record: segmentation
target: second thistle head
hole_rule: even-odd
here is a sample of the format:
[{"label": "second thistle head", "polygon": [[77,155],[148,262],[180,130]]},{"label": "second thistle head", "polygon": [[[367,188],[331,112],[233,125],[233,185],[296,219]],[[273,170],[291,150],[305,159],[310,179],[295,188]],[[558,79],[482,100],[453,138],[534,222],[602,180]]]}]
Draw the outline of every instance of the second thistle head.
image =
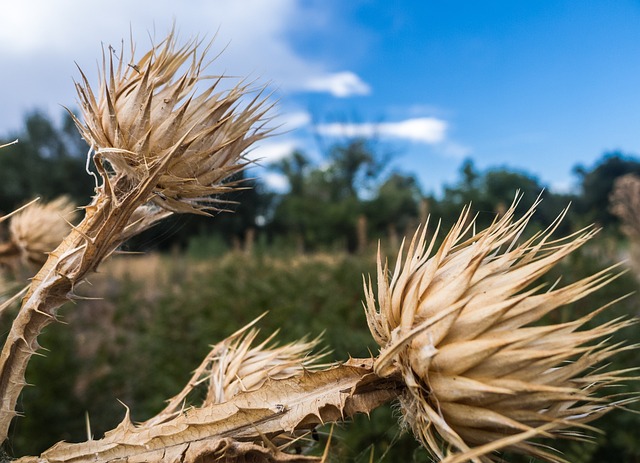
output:
[{"label": "second thistle head", "polygon": [[70,222],[76,221],[76,206],[66,197],[60,197],[47,203],[33,201],[11,215],[9,225],[9,241],[0,246],[0,260],[13,253],[23,261],[38,265],[42,265],[47,260],[47,254],[55,249],[68,233],[71,228]]}]

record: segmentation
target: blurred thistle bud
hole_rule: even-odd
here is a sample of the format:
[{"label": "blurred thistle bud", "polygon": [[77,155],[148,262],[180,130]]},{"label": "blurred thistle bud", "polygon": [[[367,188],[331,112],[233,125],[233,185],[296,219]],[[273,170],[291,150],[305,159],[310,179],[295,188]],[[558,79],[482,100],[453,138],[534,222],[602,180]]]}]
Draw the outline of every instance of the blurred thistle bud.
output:
[{"label": "blurred thistle bud", "polygon": [[[94,159],[97,168],[106,183],[107,192],[121,198],[142,184],[149,190],[148,197],[142,198],[142,202],[152,201],[163,208],[175,212],[204,213],[208,210],[217,210],[215,196],[228,191],[237,184],[223,182],[249,164],[243,155],[252,144],[268,135],[264,117],[270,106],[266,105],[262,93],[241,82],[227,90],[220,90],[224,77],[203,75],[209,45],[200,52],[201,41],[193,40],[180,47],[176,43],[176,37],[173,30],[165,40],[155,46],[136,63],[126,63],[122,53],[114,57],[115,52],[110,46],[103,60],[99,91],[95,94],[82,71],[81,83],[76,83],[84,124],[76,119],[79,130],[95,152]],[[204,90],[198,87],[205,81],[211,81]]]},{"label": "blurred thistle bud", "polygon": [[636,278],[640,281],[640,177],[635,174],[627,174],[616,179],[613,185],[612,191],[609,197],[609,209],[611,213],[619,218],[621,223],[621,231],[627,236],[629,243],[627,251],[629,264],[635,274]]},{"label": "blurred thistle bud", "polygon": [[278,333],[274,333],[258,345],[253,347],[254,341],[260,330],[254,329],[246,331],[246,327],[231,337],[215,346],[211,353],[208,364],[205,370],[205,376],[208,380],[208,390],[204,405],[226,402],[241,392],[257,390],[268,380],[277,380],[289,378],[303,374],[305,370],[311,370],[326,366],[319,363],[322,353],[316,355],[311,353],[318,343],[318,339],[310,341],[301,340],[283,345],[277,345],[274,340]]},{"label": "blurred thistle bud", "polygon": [[34,202],[23,208],[10,217],[9,228],[9,242],[4,244],[2,254],[8,255],[12,254],[19,255],[23,261],[41,265],[46,261],[49,252],[53,251],[67,235],[71,229],[70,222],[74,221],[77,215],[75,205],[66,197],[61,197],[48,203]]},{"label": "blurred thistle bud", "polygon": [[633,174],[627,174],[616,179],[614,183],[612,191],[609,198],[610,204],[610,211],[621,220],[622,226],[622,230],[628,237],[636,242],[640,241],[640,176]]},{"label": "blurred thistle bud", "polygon": [[402,249],[392,275],[378,256],[377,294],[371,281],[365,284],[366,297],[365,308],[370,329],[381,350],[374,367],[379,376],[401,376],[408,389],[400,398],[404,417],[418,439],[439,458],[448,463],[471,461],[484,463],[502,460],[493,452],[503,450],[527,454],[547,461],[560,462],[565,460],[548,448],[530,441],[537,436],[583,439],[583,433],[570,428],[592,429],[587,423],[617,406],[638,399],[638,395],[597,397],[593,394],[602,387],[628,380],[621,371],[606,372],[594,367],[618,352],[633,347],[599,341],[633,322],[617,319],[589,329],[580,329],[609,305],[569,322],[549,325],[535,324],[546,314],[589,295],[615,278],[608,269],[566,286],[543,291],[537,281],[553,266],[592,237],[595,231],[589,228],[560,239],[550,239],[564,213],[546,230],[526,239],[521,237],[537,203],[519,219],[514,219],[517,198],[509,209],[487,229],[473,234],[474,224],[468,207],[432,256],[436,237],[426,246],[426,226],[414,236],[404,260]]}]

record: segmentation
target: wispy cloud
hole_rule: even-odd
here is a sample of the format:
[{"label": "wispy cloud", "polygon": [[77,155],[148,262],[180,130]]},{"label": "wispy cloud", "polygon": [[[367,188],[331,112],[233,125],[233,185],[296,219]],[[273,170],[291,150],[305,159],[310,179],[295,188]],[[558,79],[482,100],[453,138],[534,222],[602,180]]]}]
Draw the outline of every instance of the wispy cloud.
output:
[{"label": "wispy cloud", "polygon": [[422,118],[414,118],[396,122],[370,123],[335,123],[321,124],[316,128],[317,132],[325,136],[344,137],[378,137],[402,139],[417,143],[421,143],[433,145],[443,142],[446,138],[447,122],[443,120],[431,117],[426,117]]},{"label": "wispy cloud", "polygon": [[264,142],[258,145],[248,153],[248,158],[264,165],[278,161],[290,155],[299,145],[295,140],[283,140],[276,142]]},{"label": "wispy cloud", "polygon": [[306,84],[303,85],[303,89],[316,92],[327,92],[336,97],[343,98],[358,95],[367,95],[371,93],[371,87],[358,76],[355,73],[348,71],[333,73],[319,76],[315,76],[307,80]]},{"label": "wispy cloud", "polygon": [[296,111],[294,112],[285,112],[278,114],[274,121],[277,126],[281,127],[282,130],[286,131],[298,129],[304,127],[308,125],[312,122],[312,117],[308,112],[302,111]]},{"label": "wispy cloud", "polygon": [[266,186],[272,191],[279,193],[283,193],[287,191],[290,187],[289,182],[286,176],[282,174],[274,172],[265,172],[261,174],[261,178]]}]

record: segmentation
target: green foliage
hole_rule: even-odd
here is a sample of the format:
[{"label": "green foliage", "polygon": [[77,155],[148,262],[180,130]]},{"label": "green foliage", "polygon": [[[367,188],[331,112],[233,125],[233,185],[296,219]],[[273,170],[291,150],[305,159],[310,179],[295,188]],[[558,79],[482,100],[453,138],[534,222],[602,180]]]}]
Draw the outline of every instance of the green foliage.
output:
[{"label": "green foliage", "polygon": [[334,145],[329,151],[327,157],[327,165],[321,167],[312,165],[311,161],[301,152],[294,152],[290,157],[273,164],[272,168],[285,176],[290,184],[290,191],[275,199],[271,220],[267,228],[272,237],[283,236],[300,249],[307,250],[329,249],[337,245],[343,249],[354,251],[358,248],[357,227],[358,218],[372,210],[367,201],[362,199],[362,194],[370,192],[372,186],[384,170],[387,161],[377,154],[366,140],[357,139],[342,145]]},{"label": "green foliage", "polygon": [[369,222],[369,230],[371,235],[378,237],[385,236],[389,231],[389,227],[393,227],[398,233],[404,233],[415,226],[420,213],[419,209],[422,196],[418,182],[414,177],[395,172],[379,186],[376,196],[365,203],[364,210]]},{"label": "green foliage", "polygon": [[94,187],[94,179],[85,173],[87,147],[75,127],[70,115],[65,113],[61,127],[56,127],[52,121],[41,113],[35,112],[26,116],[25,127],[21,132],[0,138],[0,145],[17,138],[20,142],[3,149],[0,158],[0,212],[10,212],[18,206],[37,196],[51,199],[65,194],[79,204],[87,204]]},{"label": "green foliage", "polygon": [[34,356],[29,366],[26,377],[27,383],[39,387],[28,387],[24,389],[18,409],[23,417],[13,421],[7,452],[17,455],[32,454],[49,446],[52,442],[52,436],[55,435],[57,440],[75,441],[86,438],[84,419],[85,404],[74,392],[74,384],[80,371],[80,363],[75,351],[75,344],[73,338],[69,336],[68,327],[62,324],[55,324],[45,331],[39,340],[40,344],[45,348],[42,355]]},{"label": "green foliage", "polygon": [[[525,195],[519,208],[524,211],[545,189],[544,198],[532,225],[544,229],[569,202],[573,202],[579,218],[565,223],[560,231],[564,233],[593,222],[605,226],[618,223],[608,212],[608,197],[615,178],[630,172],[640,173],[640,160],[618,152],[605,154],[591,169],[579,165],[575,170],[582,190],[576,196],[552,193],[540,180],[528,173],[495,167],[480,172],[470,159],[461,164],[459,180],[445,187],[442,196],[426,198],[414,175],[388,169],[390,158],[382,154],[372,142],[364,139],[353,139],[329,147],[320,166],[298,150],[270,167],[285,176],[290,188],[286,193],[278,194],[268,191],[259,180],[249,179],[242,172],[233,179],[245,187],[222,198],[221,207],[235,212],[215,214],[215,221],[207,217],[173,217],[128,243],[128,250],[186,248],[191,238],[218,236],[226,249],[237,247],[249,233],[262,243],[304,251],[337,250],[354,252],[363,248],[358,228],[365,221],[369,243],[397,234],[401,236],[414,227],[429,212],[447,227],[455,221],[462,207],[470,203],[480,226],[486,226],[511,202],[517,189]],[[49,199],[69,193],[78,204],[86,204],[93,188],[94,179],[85,173],[87,146],[79,136],[70,116],[66,114],[59,128],[43,114],[35,112],[26,117],[23,131],[1,138],[0,143],[19,138],[20,143],[5,148],[0,157],[0,211],[7,212],[38,195]]]},{"label": "green foliage", "polygon": [[357,194],[357,180],[370,161],[360,144],[354,144],[332,151],[332,163],[326,168],[310,168],[310,161],[300,152],[294,153],[291,158],[281,161],[272,167],[287,177],[292,187],[291,191],[279,199],[275,206],[269,230],[272,235],[284,235],[304,249],[311,250],[332,245],[338,236],[346,241],[348,247],[353,250],[355,241],[355,222],[362,209]]},{"label": "green foliage", "polygon": [[595,222],[602,226],[606,226],[618,223],[618,219],[609,212],[609,197],[612,191],[614,182],[617,178],[630,173],[640,174],[640,160],[620,152],[610,152],[603,155],[593,168],[588,169],[583,166],[578,166],[574,169],[580,180],[581,190],[577,205],[579,210],[587,223]]},{"label": "green foliage", "polygon": [[[442,218],[444,224],[448,226],[454,223],[463,207],[470,204],[473,212],[477,214],[478,227],[483,228],[489,225],[497,215],[505,210],[514,198],[517,190],[524,196],[517,209],[520,214],[529,209],[533,203],[544,191],[542,203],[537,207],[537,212],[531,224],[531,228],[546,228],[572,200],[572,196],[564,195],[551,192],[537,178],[526,173],[500,168],[493,168],[483,172],[478,172],[471,160],[466,160],[460,170],[460,179],[456,184],[445,186],[442,200],[432,200],[432,213],[435,217]],[[567,232],[569,223],[565,222],[559,232]]]}]

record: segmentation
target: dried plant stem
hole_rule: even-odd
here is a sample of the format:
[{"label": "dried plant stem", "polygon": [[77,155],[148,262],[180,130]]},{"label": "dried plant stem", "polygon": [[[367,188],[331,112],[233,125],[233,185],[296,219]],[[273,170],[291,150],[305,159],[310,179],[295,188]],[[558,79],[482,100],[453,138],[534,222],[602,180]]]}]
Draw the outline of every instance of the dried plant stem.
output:
[{"label": "dried plant stem", "polygon": [[191,462],[213,457],[218,461],[232,461],[237,454],[260,456],[259,461],[287,462],[318,461],[318,458],[284,453],[280,450],[290,445],[295,433],[307,431],[323,423],[343,420],[357,413],[366,413],[396,397],[404,390],[404,385],[396,378],[381,378],[373,373],[373,359],[352,359],[345,364],[321,371],[309,372],[292,378],[270,381],[258,390],[239,394],[226,402],[187,410],[175,417],[160,424],[135,426],[129,420],[128,414],[120,425],[101,439],[75,444],[59,443],[38,457],[25,457],[16,461],[45,463],[64,462],[158,462],[162,461]]},{"label": "dried plant stem", "polygon": [[[247,102],[242,102],[252,91],[247,85],[239,84],[226,93],[216,90],[221,77],[202,91],[197,84],[210,78],[203,74],[208,47],[199,53],[200,40],[194,40],[180,47],[172,30],[162,43],[154,46],[137,64],[127,66],[123,56],[105,58],[98,93],[92,90],[84,74],[77,87],[84,123],[73,117],[81,133],[90,144],[97,175],[102,181],[91,204],[85,208],[85,217],[50,255],[31,283],[0,355],[0,444],[6,440],[11,421],[17,414],[15,407],[25,382],[25,373],[30,357],[39,350],[37,339],[43,328],[56,319],[58,307],[75,296],[74,288],[125,240],[174,212],[206,214],[211,210],[220,211],[223,203],[219,196],[236,188],[239,182],[226,180],[243,169],[249,163],[243,155],[252,144],[268,135],[265,116],[270,108],[260,91]],[[26,227],[16,227],[24,235],[31,231]],[[185,65],[187,71],[179,75]]]},{"label": "dried plant stem", "polygon": [[12,325],[0,355],[0,395],[2,402],[0,409],[0,443],[7,439],[10,422],[17,414],[15,407],[19,396],[25,384],[25,372],[31,356],[37,352],[40,346],[37,341],[38,336],[46,326],[56,319],[57,309],[63,304],[74,297],[74,288],[91,271],[95,270],[99,264],[119,246],[127,235],[127,228],[133,213],[141,204],[141,198],[146,198],[149,193],[144,183],[133,189],[128,195],[117,195],[113,194],[107,181],[92,203],[86,207],[86,214],[83,220],[49,256],[45,264],[32,280],[30,287],[22,301],[22,306]]}]

